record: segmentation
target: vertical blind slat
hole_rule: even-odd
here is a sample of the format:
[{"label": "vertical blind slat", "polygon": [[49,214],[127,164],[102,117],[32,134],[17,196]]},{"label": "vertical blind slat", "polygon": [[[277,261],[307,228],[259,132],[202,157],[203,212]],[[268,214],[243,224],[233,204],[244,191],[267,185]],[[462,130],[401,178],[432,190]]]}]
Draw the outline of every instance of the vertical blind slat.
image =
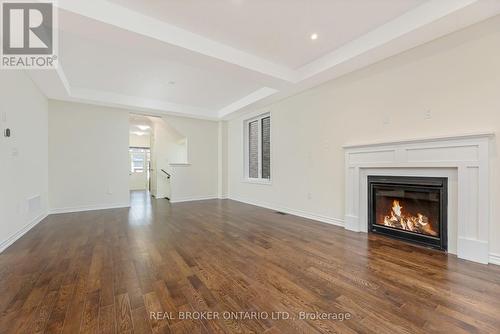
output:
[{"label": "vertical blind slat", "polygon": [[270,160],[270,117],[266,117],[261,119],[262,135],[262,178],[266,179],[270,179],[271,175],[271,171],[270,169],[271,165]]},{"label": "vertical blind slat", "polygon": [[258,156],[259,152],[258,143],[258,120],[248,123],[249,129],[248,128],[249,140],[249,178],[259,178],[258,171]]}]

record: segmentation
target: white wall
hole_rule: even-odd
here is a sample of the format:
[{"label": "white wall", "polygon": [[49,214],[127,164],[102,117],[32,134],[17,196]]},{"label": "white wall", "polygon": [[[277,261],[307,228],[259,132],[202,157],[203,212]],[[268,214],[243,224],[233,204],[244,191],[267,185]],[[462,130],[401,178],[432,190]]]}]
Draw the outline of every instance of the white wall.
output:
[{"label": "white wall", "polygon": [[[170,193],[172,202],[218,197],[218,123],[213,121],[202,120],[171,116],[165,116],[162,118],[168,128],[168,131],[176,133],[171,144],[167,145],[162,148],[168,155],[157,162],[157,171],[164,166],[172,175],[170,182]],[[187,148],[182,155],[182,150],[175,149],[175,142],[182,146],[183,139]],[[155,141],[154,145],[156,150],[160,144],[155,133]],[[173,165],[170,163],[185,163],[180,165]],[[180,151],[172,154],[171,152]]]},{"label": "white wall", "polygon": [[161,118],[152,116],[151,121],[153,125],[153,132],[151,149],[152,167],[153,171],[151,175],[152,189],[152,194],[158,198],[171,198],[170,180],[162,170],[171,172],[169,163],[175,162],[179,163],[183,163],[187,162],[187,151],[186,138],[170,125]]},{"label": "white wall", "polygon": [[[344,159],[342,145],[349,143],[357,143],[460,134],[493,130],[500,136],[500,28],[500,16],[412,50],[275,104],[254,114],[272,111],[272,185],[251,184],[243,182],[243,142],[242,127],[245,116],[230,121],[228,142],[229,189],[230,197],[267,206],[286,209],[315,216],[341,220],[344,215]],[[500,147],[497,142],[493,145],[491,189],[493,201],[492,205],[491,252],[500,255],[500,178],[499,161]],[[430,109],[431,119],[425,115]]]},{"label": "white wall", "polygon": [[168,163],[185,163],[188,161],[187,142],[187,137],[181,133],[166,119],[158,117],[152,117],[153,128],[155,148],[160,156],[158,160],[161,160],[161,168],[168,168]]},{"label": "white wall", "polygon": [[[0,252],[47,215],[48,208],[47,134],[48,104],[47,99],[43,96],[29,78],[22,71],[1,71],[0,80],[0,229]],[[3,135],[3,130],[7,127],[12,129],[12,137],[6,139]]]},{"label": "white wall", "polygon": [[228,171],[228,125],[226,121],[220,121],[218,124],[218,198],[227,198],[228,194],[228,177],[227,179]]},{"label": "white wall", "polygon": [[52,212],[61,212],[114,207],[123,207],[129,205],[129,158],[128,154],[129,140],[129,114],[125,111],[116,109],[77,103],[71,103],[56,101],[49,101],[49,179],[50,207]]},{"label": "white wall", "polygon": [[136,134],[130,133],[129,138],[129,145],[130,147],[134,147],[149,148],[150,146],[150,135],[144,135],[140,136]]}]

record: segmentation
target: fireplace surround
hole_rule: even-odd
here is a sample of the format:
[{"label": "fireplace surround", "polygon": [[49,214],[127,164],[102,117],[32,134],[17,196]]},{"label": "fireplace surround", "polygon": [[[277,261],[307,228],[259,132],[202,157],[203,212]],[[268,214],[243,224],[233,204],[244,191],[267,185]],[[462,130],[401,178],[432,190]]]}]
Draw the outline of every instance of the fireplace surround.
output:
[{"label": "fireplace surround", "polygon": [[368,231],[389,236],[445,251],[447,250],[447,225],[448,179],[441,177],[388,176],[368,175],[367,179],[368,183]]},{"label": "fireplace surround", "polygon": [[460,258],[481,263],[490,263],[490,225],[491,221],[490,196],[490,148],[495,139],[494,133],[482,133],[441,137],[433,137],[395,141],[344,145],[345,155],[345,206],[344,227],[349,230],[359,232],[368,232],[368,183],[367,176],[372,175],[412,176],[419,177],[448,177],[448,252],[456,255]]}]

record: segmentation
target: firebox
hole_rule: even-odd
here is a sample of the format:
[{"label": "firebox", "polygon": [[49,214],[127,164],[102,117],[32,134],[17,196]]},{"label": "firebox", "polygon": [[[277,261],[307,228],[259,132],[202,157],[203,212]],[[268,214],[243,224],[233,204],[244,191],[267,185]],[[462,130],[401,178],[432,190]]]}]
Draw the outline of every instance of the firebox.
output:
[{"label": "firebox", "polygon": [[433,177],[379,176],[368,176],[368,231],[386,235],[442,250],[447,251],[447,199],[448,183],[447,178]]}]

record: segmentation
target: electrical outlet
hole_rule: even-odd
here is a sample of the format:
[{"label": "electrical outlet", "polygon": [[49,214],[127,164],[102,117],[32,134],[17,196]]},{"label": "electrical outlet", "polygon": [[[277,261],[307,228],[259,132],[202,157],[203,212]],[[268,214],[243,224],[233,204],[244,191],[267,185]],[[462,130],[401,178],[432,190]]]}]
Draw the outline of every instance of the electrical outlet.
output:
[{"label": "electrical outlet", "polygon": [[312,199],[312,194],[309,192],[307,195],[307,199],[310,200]]},{"label": "electrical outlet", "polygon": [[390,123],[390,117],[388,116],[384,116],[383,121],[383,125],[389,125]]},{"label": "electrical outlet", "polygon": [[425,113],[425,119],[429,120],[432,119],[432,114],[431,110],[427,110]]}]

